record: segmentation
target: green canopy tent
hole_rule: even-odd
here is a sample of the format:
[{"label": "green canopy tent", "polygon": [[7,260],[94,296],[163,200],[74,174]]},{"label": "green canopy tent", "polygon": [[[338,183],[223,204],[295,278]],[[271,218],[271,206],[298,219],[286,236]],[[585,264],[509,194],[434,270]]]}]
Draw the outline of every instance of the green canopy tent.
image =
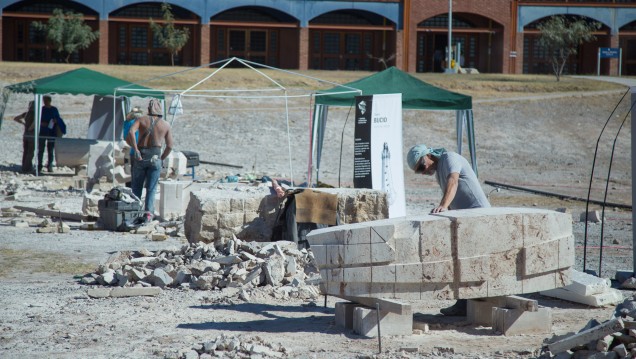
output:
[{"label": "green canopy tent", "polygon": [[[46,94],[94,95],[119,97],[154,97],[163,100],[165,95],[161,92],[85,68],[80,68],[70,71],[42,78],[11,85],[4,87],[2,93],[3,100],[0,104],[0,127],[2,123],[3,114],[12,93],[34,94],[35,118],[35,153],[38,152],[38,145],[42,96]],[[113,129],[116,121],[113,119]],[[116,102],[113,101],[113,108]]]},{"label": "green canopy tent", "polygon": [[346,84],[341,86],[360,90],[359,94],[348,92],[344,94],[342,87],[338,86],[325,91],[321,91],[316,94],[315,107],[312,126],[311,163],[315,164],[316,180],[318,179],[322,142],[329,106],[354,106],[355,96],[381,94],[402,93],[402,109],[435,110],[456,110],[457,141],[458,153],[462,153],[462,133],[465,125],[467,134],[472,167],[477,174],[472,106],[472,97],[442,89],[422,81],[394,67],[385,70],[364,78]]}]

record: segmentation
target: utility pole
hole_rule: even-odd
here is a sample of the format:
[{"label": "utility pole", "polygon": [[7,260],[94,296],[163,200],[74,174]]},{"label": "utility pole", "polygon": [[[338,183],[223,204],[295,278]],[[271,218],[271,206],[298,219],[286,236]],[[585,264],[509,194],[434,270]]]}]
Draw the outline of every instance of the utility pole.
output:
[{"label": "utility pole", "polygon": [[448,24],[448,33],[447,56],[447,64],[446,68],[445,73],[452,73],[453,71],[451,67],[452,57],[452,0],[449,0]]}]

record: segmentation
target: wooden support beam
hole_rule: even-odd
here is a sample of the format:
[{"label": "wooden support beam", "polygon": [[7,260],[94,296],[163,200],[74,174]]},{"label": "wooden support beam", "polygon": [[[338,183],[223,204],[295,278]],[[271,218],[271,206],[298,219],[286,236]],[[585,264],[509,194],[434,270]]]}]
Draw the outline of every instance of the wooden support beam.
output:
[{"label": "wooden support beam", "polygon": [[61,211],[51,210],[21,206],[13,206],[13,208],[24,211],[32,212],[42,216],[49,216],[53,218],[60,218],[64,220],[75,221],[79,222],[84,221],[94,221],[98,219],[95,217],[81,214],[64,212]]}]

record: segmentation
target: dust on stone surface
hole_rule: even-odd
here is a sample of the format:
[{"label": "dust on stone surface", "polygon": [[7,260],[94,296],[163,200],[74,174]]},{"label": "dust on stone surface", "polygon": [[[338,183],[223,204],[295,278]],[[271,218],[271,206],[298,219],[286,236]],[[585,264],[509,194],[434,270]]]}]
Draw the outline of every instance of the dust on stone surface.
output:
[{"label": "dust on stone surface", "polygon": [[[248,302],[231,290],[164,289],[157,297],[143,297],[91,299],[86,294],[87,286],[79,283],[87,264],[96,268],[117,251],[158,251],[172,247],[179,248],[187,243],[184,237],[170,236],[164,241],[153,241],[143,235],[102,231],[85,231],[73,226],[69,233],[36,234],[35,227],[42,219],[26,212],[19,215],[32,226],[20,229],[9,225],[9,217],[0,218],[0,259],[5,267],[0,285],[0,347],[4,357],[175,358],[204,353],[207,347],[219,356],[242,357],[349,358],[353,357],[536,358],[544,340],[552,335],[579,331],[590,319],[607,320],[615,308],[595,308],[538,295],[529,296],[553,311],[553,333],[507,337],[494,334],[489,328],[472,326],[453,318],[438,317],[438,309],[453,302],[434,299],[413,303],[415,312],[430,323],[429,332],[410,336],[382,338],[383,352],[378,354],[378,342],[334,327],[334,303],[340,299],[329,297],[325,308],[322,297],[307,298],[276,296],[274,290],[252,291]],[[603,124],[622,92],[567,98],[540,98],[474,103],[476,147],[481,182],[493,206],[516,206],[552,209],[565,208],[572,213],[576,250],[576,269],[592,269],[609,278],[618,270],[632,270],[632,235],[631,212],[618,208],[606,207],[604,223],[581,223],[578,215],[585,210],[585,202],[540,196],[521,191],[500,190],[482,183],[486,180],[584,198],[587,194],[595,143]],[[307,105],[299,103],[290,110],[291,147],[288,151],[287,130],[282,111],[274,109],[275,103],[260,111],[256,106],[214,112],[204,100],[190,99],[185,104],[191,110],[175,121],[176,149],[196,151],[203,160],[243,166],[241,170],[224,166],[200,165],[196,176],[213,181],[236,173],[290,178],[302,183],[307,165]],[[9,119],[24,109],[14,100],[7,110],[0,134],[0,189],[2,209],[16,206],[56,208],[68,212],[81,212],[82,191],[73,187],[71,168],[56,168],[54,173],[38,177],[18,174],[22,127]],[[352,187],[353,127],[347,108],[331,109],[322,160],[320,181],[336,186]],[[456,149],[455,113],[405,110],[403,121],[403,152],[416,143]],[[608,195],[609,203],[631,203],[630,140],[631,126],[626,126],[617,141]],[[441,196],[435,180],[404,171],[408,214],[426,213],[437,204]],[[91,102],[88,97],[54,96],[54,102],[67,122],[70,137],[81,137],[86,131]],[[71,264],[63,273],[36,270],[36,261],[11,261],[12,252],[47,254]],[[602,140],[593,185],[592,198],[602,199],[612,138]],[[604,230],[602,264],[600,260],[600,230]],[[615,116],[624,116],[627,109],[621,106]],[[587,252],[582,252],[587,230]],[[404,348],[418,348],[414,353]]]}]

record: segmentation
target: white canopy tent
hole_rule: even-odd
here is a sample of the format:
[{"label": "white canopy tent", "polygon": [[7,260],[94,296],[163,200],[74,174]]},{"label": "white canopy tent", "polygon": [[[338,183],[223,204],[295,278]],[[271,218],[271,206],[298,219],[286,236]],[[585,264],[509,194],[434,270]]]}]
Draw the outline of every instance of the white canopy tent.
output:
[{"label": "white canopy tent", "polygon": [[[165,93],[166,98],[172,94],[172,100],[168,110],[169,122],[173,125],[178,115],[183,113],[182,100],[188,97],[198,97],[222,99],[240,98],[245,99],[282,99],[284,103],[284,119],[286,124],[287,132],[290,179],[294,184],[292,159],[289,111],[289,98],[308,98],[310,104],[320,89],[301,90],[287,86],[260,70],[267,69],[308,79],[315,81],[326,86],[335,86],[342,89],[341,93],[360,93],[359,90],[329,81],[302,74],[257,63],[247,60],[233,57],[180,71],[143,80],[133,85],[142,85],[149,88],[148,91]],[[211,89],[202,88],[204,83],[214,80],[214,76],[223,70],[238,65],[250,69],[256,73],[268,83],[270,87],[250,88]],[[176,88],[159,88],[151,84],[162,80],[164,82],[170,78],[185,74],[191,71],[217,66],[213,72],[184,89]],[[117,91],[128,92],[127,86],[121,86]]]}]

